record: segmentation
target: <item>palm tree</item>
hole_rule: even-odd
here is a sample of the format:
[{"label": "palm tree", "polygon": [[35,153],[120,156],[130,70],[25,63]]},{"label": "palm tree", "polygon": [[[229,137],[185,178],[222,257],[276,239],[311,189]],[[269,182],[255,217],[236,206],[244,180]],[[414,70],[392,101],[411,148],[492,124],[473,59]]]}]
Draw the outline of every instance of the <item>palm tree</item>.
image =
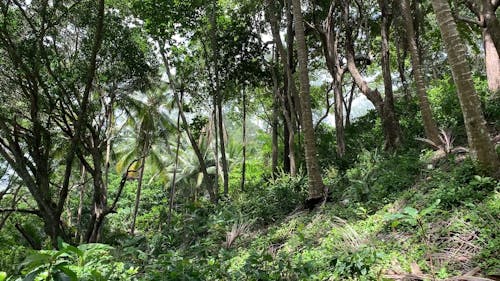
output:
[{"label": "palm tree", "polygon": [[447,0],[433,0],[432,3],[440,29],[448,56],[448,60],[451,66],[453,76],[463,114],[468,140],[473,156],[476,157],[481,167],[495,177],[500,178],[500,162],[495,150],[487,129],[485,120],[481,110],[481,106],[480,101],[474,87],[469,63],[466,58],[466,49],[460,38],[458,31]]},{"label": "palm tree", "polygon": [[293,0],[293,8],[294,22],[296,33],[297,48],[299,65],[300,93],[302,116],[302,125],[304,133],[305,149],[305,157],[308,175],[309,189],[309,202],[316,203],[322,199],[325,195],[324,191],[325,187],[322,180],[320,172],[320,168],[317,160],[316,151],[314,128],[312,120],[312,116],[310,96],[310,87],[308,69],[308,54],[305,37],[305,33],[301,8],[301,0]]},{"label": "palm tree", "polygon": [[168,103],[166,96],[160,87],[159,91],[148,92],[140,95],[129,97],[128,102],[130,110],[128,110],[128,122],[131,128],[127,133],[133,137],[129,140],[135,143],[129,146],[134,148],[124,152],[118,166],[123,167],[125,163],[129,163],[133,158],[140,159],[137,163],[138,174],[137,177],[137,189],[130,231],[133,234],[135,230],[135,224],[139,207],[142,187],[146,162],[153,164],[152,169],[156,170],[164,168],[166,162],[161,159],[160,155],[164,153],[161,144],[157,144],[158,137],[166,137],[167,133],[174,130],[174,126],[168,115],[162,112],[164,104]]}]

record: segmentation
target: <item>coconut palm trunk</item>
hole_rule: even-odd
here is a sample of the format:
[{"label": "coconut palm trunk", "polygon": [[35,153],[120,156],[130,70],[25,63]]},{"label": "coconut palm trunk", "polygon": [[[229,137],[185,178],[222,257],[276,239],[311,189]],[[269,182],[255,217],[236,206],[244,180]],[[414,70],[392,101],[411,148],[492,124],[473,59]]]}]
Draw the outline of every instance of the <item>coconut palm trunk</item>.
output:
[{"label": "coconut palm trunk", "polygon": [[447,0],[433,0],[432,3],[440,29],[448,56],[448,60],[451,66],[454,81],[456,85],[459,99],[463,114],[469,145],[473,155],[478,161],[480,166],[491,175],[500,178],[500,162],[495,150],[487,129],[485,120],[481,110],[481,105],[473,83],[470,66],[466,57],[466,49],[460,37]]},{"label": "coconut palm trunk", "polygon": [[313,202],[319,199],[324,198],[325,194],[325,187],[322,181],[319,163],[318,165],[314,128],[312,118],[310,88],[308,69],[308,50],[306,44],[304,26],[300,0],[293,0],[293,12],[296,35],[297,49],[299,65],[300,93],[302,116],[302,124],[304,136],[305,153],[305,157],[308,175],[309,191],[309,200]]}]

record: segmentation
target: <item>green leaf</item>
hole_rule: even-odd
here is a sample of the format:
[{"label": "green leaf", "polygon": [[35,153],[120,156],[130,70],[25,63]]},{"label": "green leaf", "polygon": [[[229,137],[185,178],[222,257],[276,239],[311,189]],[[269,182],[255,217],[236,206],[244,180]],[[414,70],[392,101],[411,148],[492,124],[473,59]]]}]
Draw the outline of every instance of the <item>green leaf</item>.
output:
[{"label": "green leaf", "polygon": [[0,281],[2,281],[6,280],[7,277],[7,273],[5,272],[0,272]]},{"label": "green leaf", "polygon": [[26,267],[28,271],[29,270],[33,269],[41,265],[50,263],[52,259],[52,256],[48,254],[40,253],[36,253],[27,257],[20,265],[22,267]]},{"label": "green leaf", "polygon": [[416,208],[409,207],[404,208],[404,213],[405,213],[413,218],[416,218],[418,214],[418,210],[414,209]]},{"label": "green leaf", "polygon": [[75,272],[64,265],[57,265],[56,268],[60,270],[70,279],[67,280],[75,281],[79,280],[78,279],[76,272]]},{"label": "green leaf", "polygon": [[53,274],[53,280],[56,281],[71,281],[76,280],[78,279],[73,279],[69,276],[67,275],[63,272],[55,272],[57,273]]}]

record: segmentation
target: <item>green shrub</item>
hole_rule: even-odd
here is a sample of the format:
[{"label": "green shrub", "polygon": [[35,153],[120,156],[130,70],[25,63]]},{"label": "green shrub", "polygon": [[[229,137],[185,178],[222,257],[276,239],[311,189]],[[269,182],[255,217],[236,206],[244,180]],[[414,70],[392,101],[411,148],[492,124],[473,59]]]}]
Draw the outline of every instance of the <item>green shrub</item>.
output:
[{"label": "green shrub", "polygon": [[363,202],[371,202],[377,205],[388,203],[399,192],[407,189],[411,187],[420,169],[418,157],[414,152],[410,151],[404,153],[393,155],[388,155],[381,153],[377,150],[372,152],[365,150],[359,154],[357,163],[355,167],[347,170],[346,175],[349,185],[344,196],[350,199]]},{"label": "green shrub", "polygon": [[59,246],[60,250],[45,250],[39,251],[29,256],[21,263],[23,280],[123,280],[134,280],[134,277],[137,273],[137,268],[118,261],[111,253],[113,247],[103,244],[85,244],[75,247],[60,241]]}]

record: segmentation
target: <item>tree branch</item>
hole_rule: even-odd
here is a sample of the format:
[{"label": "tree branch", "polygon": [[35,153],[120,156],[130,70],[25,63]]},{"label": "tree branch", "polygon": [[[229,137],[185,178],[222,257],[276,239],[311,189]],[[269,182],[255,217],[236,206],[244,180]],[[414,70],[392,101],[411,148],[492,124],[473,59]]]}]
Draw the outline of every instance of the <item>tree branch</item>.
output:
[{"label": "tree branch", "polygon": [[2,208],[4,209],[0,209],[0,213],[15,212],[20,213],[31,214],[39,216],[41,216],[41,214],[39,210],[32,209],[28,209],[12,208]]},{"label": "tree branch", "polygon": [[111,207],[106,210],[105,214],[113,213],[117,211],[115,209],[120,197],[121,197],[122,192],[128,178],[128,174],[132,171],[131,169],[132,165],[141,160],[145,158],[147,156],[140,156],[142,157],[133,160],[128,166],[126,170],[122,176],[117,194],[111,206]]},{"label": "tree branch", "polygon": [[456,20],[462,21],[470,24],[477,25],[481,27],[484,27],[485,23],[484,24],[484,20],[477,20],[462,16],[456,13],[454,13],[453,16]]},{"label": "tree branch", "polygon": [[323,120],[327,118],[329,116],[330,110],[334,103],[330,103],[329,98],[329,94],[333,89],[333,83],[331,83],[328,88],[326,94],[326,111],[324,115],[317,121],[314,127],[315,132]]}]

